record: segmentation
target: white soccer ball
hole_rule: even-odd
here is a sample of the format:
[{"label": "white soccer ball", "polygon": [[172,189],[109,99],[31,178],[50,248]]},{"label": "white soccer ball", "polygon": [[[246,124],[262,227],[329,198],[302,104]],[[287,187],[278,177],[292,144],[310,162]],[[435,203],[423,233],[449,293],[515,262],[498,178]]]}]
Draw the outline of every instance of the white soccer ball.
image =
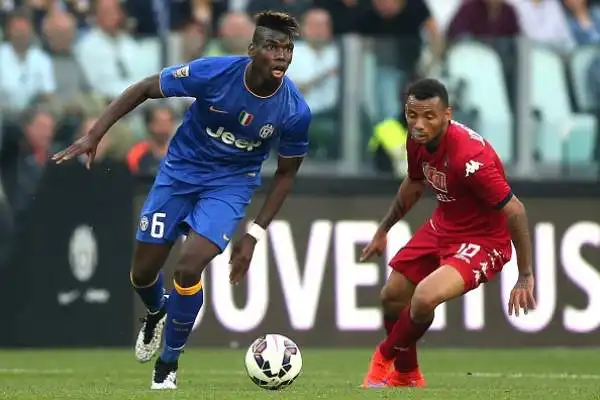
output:
[{"label": "white soccer ball", "polygon": [[300,351],[297,345],[290,339],[282,335],[276,334],[267,334],[256,339],[250,346],[246,354],[245,361],[246,370],[251,380],[258,386],[264,389],[271,390],[278,390],[287,387],[292,384],[302,371],[302,359]]}]

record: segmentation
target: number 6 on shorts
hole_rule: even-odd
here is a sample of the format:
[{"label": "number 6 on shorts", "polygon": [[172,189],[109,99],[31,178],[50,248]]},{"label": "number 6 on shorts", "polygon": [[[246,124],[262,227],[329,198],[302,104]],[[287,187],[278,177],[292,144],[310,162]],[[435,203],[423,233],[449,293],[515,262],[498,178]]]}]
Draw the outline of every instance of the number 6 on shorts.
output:
[{"label": "number 6 on shorts", "polygon": [[164,235],[165,229],[164,220],[166,217],[166,213],[162,212],[157,212],[152,215],[150,235],[154,238],[158,239],[162,239]]}]

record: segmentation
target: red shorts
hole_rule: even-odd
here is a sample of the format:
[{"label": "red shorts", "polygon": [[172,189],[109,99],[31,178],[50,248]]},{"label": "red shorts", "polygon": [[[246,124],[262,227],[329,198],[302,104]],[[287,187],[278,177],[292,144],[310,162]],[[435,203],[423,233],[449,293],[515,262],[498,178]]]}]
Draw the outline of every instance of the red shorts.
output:
[{"label": "red shorts", "polygon": [[[394,257],[389,264],[394,270],[402,274],[409,280],[416,285],[424,279],[441,265],[448,265],[454,267],[461,275],[464,281],[464,293],[476,288],[482,283],[491,280],[511,258],[512,249],[510,243],[503,240],[498,241],[499,245],[495,248],[483,244],[476,238],[442,246],[439,245],[439,234],[435,232],[429,219],[414,235],[411,239]],[[488,237],[486,243],[490,242]]]}]

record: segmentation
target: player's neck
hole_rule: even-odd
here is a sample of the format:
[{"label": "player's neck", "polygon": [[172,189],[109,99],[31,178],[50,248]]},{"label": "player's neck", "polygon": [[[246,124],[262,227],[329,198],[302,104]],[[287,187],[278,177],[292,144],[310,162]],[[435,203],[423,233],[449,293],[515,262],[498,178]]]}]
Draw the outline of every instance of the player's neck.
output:
[{"label": "player's neck", "polygon": [[446,126],[434,139],[426,144],[425,145],[426,149],[431,153],[434,153],[438,148],[443,138],[446,134],[448,127]]},{"label": "player's neck", "polygon": [[270,97],[278,90],[282,83],[282,79],[265,79],[254,67],[251,61],[244,73],[244,83],[247,89],[253,94],[258,97]]}]

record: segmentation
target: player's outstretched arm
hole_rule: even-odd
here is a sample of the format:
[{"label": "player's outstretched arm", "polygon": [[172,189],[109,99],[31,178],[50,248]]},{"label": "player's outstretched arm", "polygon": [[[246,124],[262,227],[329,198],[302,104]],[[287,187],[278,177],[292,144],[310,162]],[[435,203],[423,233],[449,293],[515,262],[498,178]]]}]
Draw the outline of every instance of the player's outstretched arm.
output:
[{"label": "player's outstretched arm", "polygon": [[295,178],[304,158],[303,156],[295,157],[286,157],[280,156],[278,160],[278,166],[271,186],[264,203],[258,215],[247,233],[243,236],[241,240],[234,245],[230,262],[232,268],[230,274],[230,283],[237,285],[241,281],[249,267],[255,245],[260,238],[264,235],[268,226],[277,214],[291,190]]},{"label": "player's outstretched arm", "polygon": [[274,180],[271,186],[266,199],[259,213],[254,222],[265,230],[279,211],[284,202],[291,190],[298,171],[303,161],[304,157],[285,157],[279,156],[277,169],[274,175]]},{"label": "player's outstretched arm", "polygon": [[387,233],[396,223],[402,219],[417,202],[421,197],[425,187],[423,181],[419,180],[413,180],[408,176],[401,184],[396,196],[393,201],[386,215],[380,223],[378,230]]},{"label": "player's outstretched arm", "polygon": [[502,208],[502,212],[506,215],[508,227],[515,249],[517,257],[517,264],[519,272],[519,277],[517,282],[511,293],[508,307],[509,315],[514,312],[516,316],[519,316],[519,310],[521,307],[526,315],[529,309],[534,309],[536,304],[533,293],[534,287],[534,281],[532,267],[532,248],[529,230],[529,226],[525,208],[523,204],[517,197],[513,195],[506,205]]},{"label": "player's outstretched arm", "polygon": [[518,317],[520,307],[526,313],[531,309],[535,309],[535,300],[533,295],[534,283],[532,268],[532,249],[527,216],[524,205],[512,192],[508,183],[497,162],[484,152],[480,152],[464,158],[455,165],[464,166],[463,170],[459,171],[464,178],[464,182],[483,203],[500,211],[507,217],[508,229],[517,254],[517,263],[519,271],[519,277],[511,293],[508,306],[509,316],[514,312]]},{"label": "player's outstretched arm", "polygon": [[386,249],[387,241],[387,234],[391,228],[407,214],[411,208],[415,205],[422,195],[425,186],[422,180],[413,180],[408,176],[402,183],[386,215],[380,223],[378,229],[370,243],[363,249],[360,257],[360,261],[366,261],[374,255],[381,256]]},{"label": "player's outstretched arm", "polygon": [[308,131],[311,120],[310,110],[305,102],[300,102],[298,112],[294,112],[291,117],[284,125],[280,136],[278,164],[274,179],[263,205],[258,215],[246,234],[234,245],[231,260],[230,282],[237,285],[244,276],[249,267],[255,245],[265,234],[268,226],[280,209],[291,190],[294,181],[299,169],[308,150]]},{"label": "player's outstretched arm", "polygon": [[94,158],[97,147],[102,138],[111,127],[120,119],[148,99],[164,98],[160,86],[160,79],[158,74],[146,78],[129,87],[107,107],[101,115],[96,123],[90,130],[87,135],[79,139],[66,149],[54,155],[52,159],[58,163],[69,160],[83,154],[88,154],[87,166],[89,169]]}]

